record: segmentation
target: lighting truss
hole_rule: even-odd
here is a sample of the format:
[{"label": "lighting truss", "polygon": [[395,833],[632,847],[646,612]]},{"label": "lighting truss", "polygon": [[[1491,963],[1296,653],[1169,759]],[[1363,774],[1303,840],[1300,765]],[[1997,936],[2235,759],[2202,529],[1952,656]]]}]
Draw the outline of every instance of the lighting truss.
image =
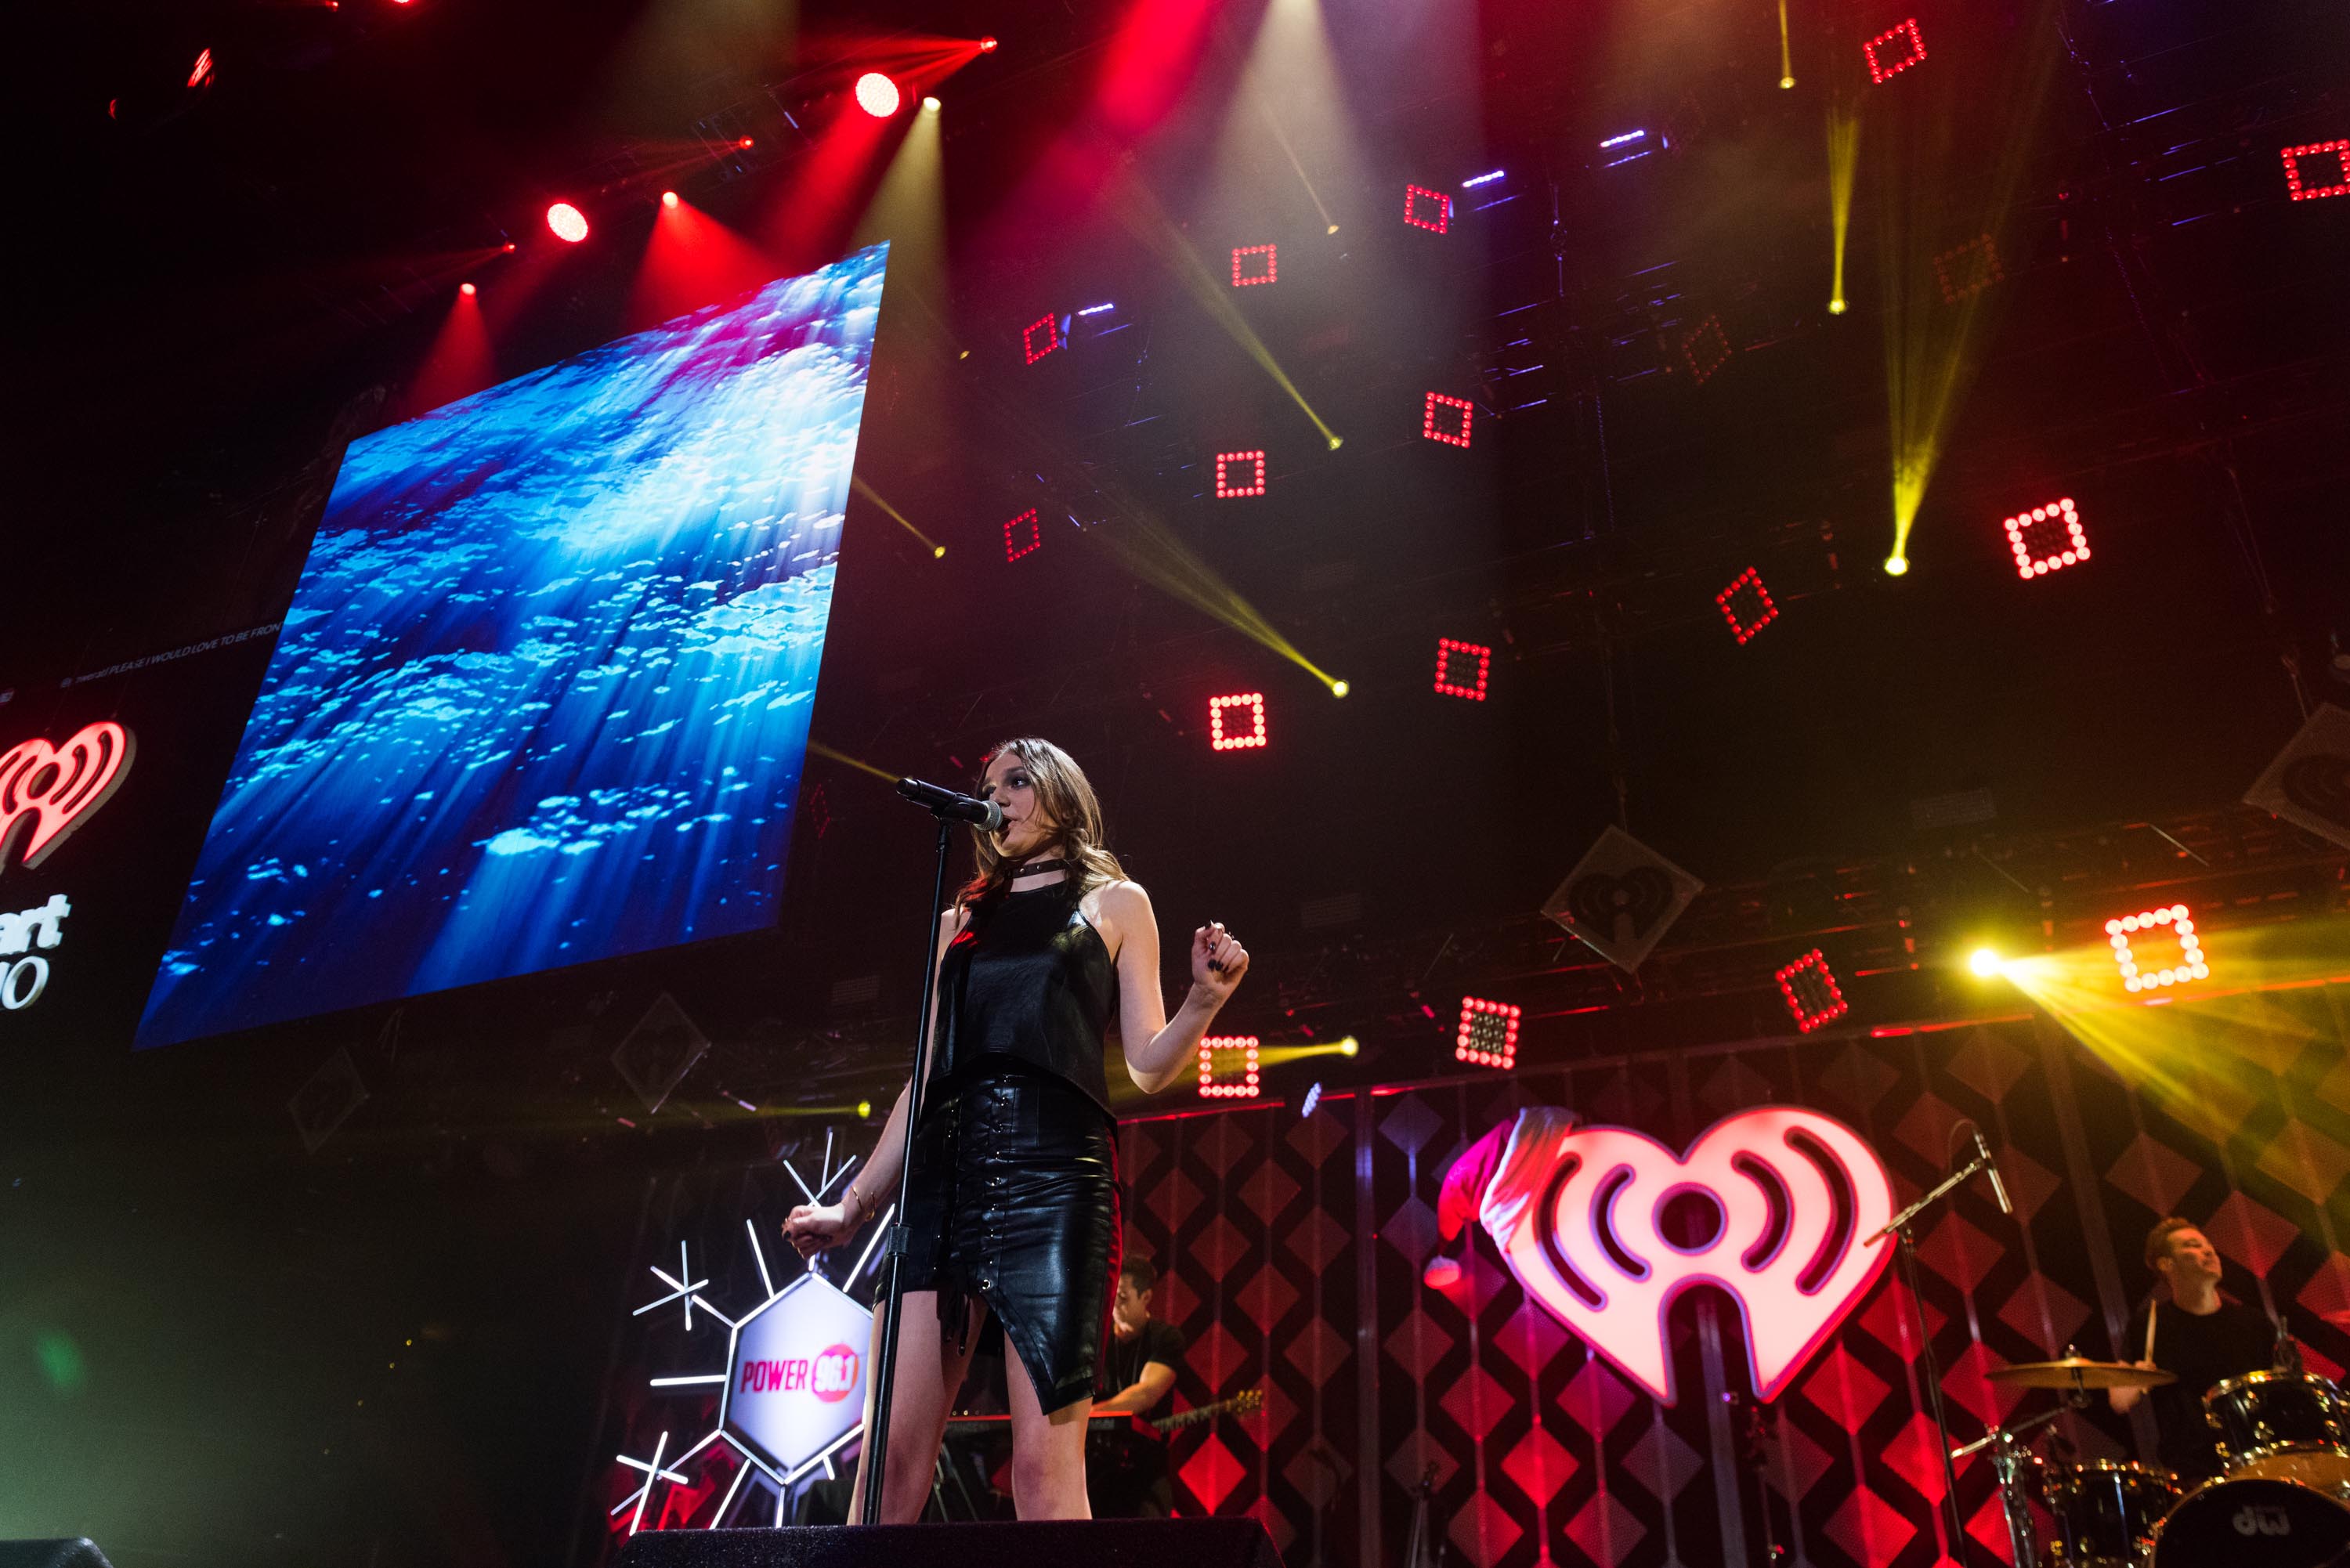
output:
[{"label": "lighting truss", "polygon": [[[1873,84],[1878,84],[1923,61],[1927,55],[1917,18],[1913,16],[1869,40],[1863,47]],[[1894,58],[1880,55],[1880,47],[1898,40],[1905,40],[1905,51]]]},{"label": "lighting truss", "polygon": [[[2188,906],[2179,904],[2107,920],[2106,928],[2126,990],[2132,992],[2162,989],[2208,977],[2210,970]],[[2179,945],[2180,956],[2177,963],[2147,971],[2137,960],[2132,938],[2167,926]]]},{"label": "lighting truss", "polygon": [[[1003,527],[1006,563],[1014,563],[1041,547],[1041,529],[1037,510],[1032,507],[1006,521]],[[1027,532],[1024,542],[1019,538],[1019,530],[1024,525]]]},{"label": "lighting truss", "polygon": [[[1430,391],[1426,394],[1424,404],[1423,432],[1424,438],[1464,448],[1471,446],[1473,405],[1470,400]],[[1439,428],[1439,407],[1458,410],[1460,421],[1457,431],[1448,431]]]},{"label": "lighting truss", "polygon": [[[1486,699],[1492,648],[1449,638],[1439,638],[1433,691],[1438,694],[1480,701]],[[1467,664],[1474,659],[1473,685],[1466,679]],[[1454,675],[1456,657],[1461,674]]]},{"label": "lighting truss", "polygon": [[[1032,365],[1062,347],[1064,342],[1055,316],[1048,313],[1026,327],[1022,334],[1025,364]],[[1042,348],[1037,345],[1036,336],[1040,330],[1045,334]]]},{"label": "lighting truss", "polygon": [[[1201,1039],[1198,1052],[1198,1093],[1201,1098],[1253,1098],[1260,1096],[1260,1037],[1253,1036],[1206,1036]],[[1242,1077],[1217,1081],[1212,1072],[1214,1059],[1218,1054],[1240,1056]]]},{"label": "lighting truss", "polygon": [[[1450,194],[1409,183],[1406,187],[1403,217],[1406,223],[1440,234],[1448,232],[1452,210],[1452,200]],[[1434,203],[1433,216],[1430,215],[1421,203]]]},{"label": "lighting truss", "polygon": [[1850,1009],[1836,980],[1821,950],[1815,948],[1795,961],[1775,971],[1774,978],[1787,1007],[1800,1032],[1805,1033],[1846,1013]]},{"label": "lighting truss", "polygon": [[2089,559],[2091,552],[2073,499],[2064,498],[2006,518],[2003,524],[2020,577],[2027,580]]},{"label": "lighting truss", "polygon": [[[1232,248],[1232,278],[1234,287],[1273,284],[1277,279],[1277,246],[1272,243],[1259,245]],[[1263,256],[1261,272],[1244,264],[1244,258]]]},{"label": "lighting truss", "polygon": [[[1266,492],[1266,466],[1264,452],[1258,450],[1219,453],[1215,457],[1215,493],[1218,498],[1236,498],[1263,496]],[[1244,482],[1235,481],[1228,474],[1228,465],[1253,464],[1253,476]]]},{"label": "lighting truss", "polygon": [[1748,567],[1716,595],[1716,603],[1739,644],[1742,647],[1779,613],[1756,568]]},{"label": "lighting truss", "polygon": [[2003,272],[1993,236],[1986,233],[1935,256],[1937,278],[1946,303],[1955,305],[2003,280]]},{"label": "lighting truss", "polygon": [[[1261,692],[1214,697],[1210,700],[1211,749],[1220,751],[1265,747],[1269,743],[1264,699]],[[1227,710],[1244,710],[1252,721],[1252,729],[1245,733],[1229,732],[1225,717]]]},{"label": "lighting truss", "polygon": [[[2337,139],[2282,149],[2282,155],[2290,199],[2294,202],[2350,194],[2350,140]],[[2300,165],[2301,158],[2330,154],[2335,158],[2337,168],[2334,183],[2314,186],[2305,183]]]},{"label": "lighting truss", "polygon": [[1455,1058],[1465,1063],[1503,1070],[1513,1068],[1522,1010],[1518,1005],[1464,995],[1457,1029]]}]

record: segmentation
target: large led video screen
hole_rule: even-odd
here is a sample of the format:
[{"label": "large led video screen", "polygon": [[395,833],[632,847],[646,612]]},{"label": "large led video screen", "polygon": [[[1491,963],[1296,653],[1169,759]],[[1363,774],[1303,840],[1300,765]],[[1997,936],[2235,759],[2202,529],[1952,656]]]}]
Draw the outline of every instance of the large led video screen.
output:
[{"label": "large led video screen", "polygon": [[757,929],[773,923],[803,764],[885,274],[886,246],[879,246],[504,383],[351,444],[327,505],[137,1033],[142,1047]]}]

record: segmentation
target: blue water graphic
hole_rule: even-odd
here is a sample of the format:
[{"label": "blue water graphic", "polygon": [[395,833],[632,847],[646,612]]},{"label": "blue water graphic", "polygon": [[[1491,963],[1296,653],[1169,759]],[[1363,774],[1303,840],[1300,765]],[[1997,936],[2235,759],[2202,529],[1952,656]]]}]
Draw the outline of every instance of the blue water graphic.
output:
[{"label": "blue water graphic", "polygon": [[823,644],[887,259],[882,245],[503,384],[351,445],[312,546],[137,1034],[140,1047],[768,926],[775,917]]}]

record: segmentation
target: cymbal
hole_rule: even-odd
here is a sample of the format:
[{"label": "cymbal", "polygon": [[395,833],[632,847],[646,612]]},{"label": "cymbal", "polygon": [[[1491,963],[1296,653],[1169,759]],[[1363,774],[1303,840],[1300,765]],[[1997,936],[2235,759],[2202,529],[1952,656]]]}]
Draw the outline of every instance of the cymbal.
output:
[{"label": "cymbal", "polygon": [[2175,1383],[2177,1375],[2167,1371],[2144,1368],[2126,1364],[2100,1362],[2074,1356],[2050,1362],[2017,1364],[1989,1372],[1989,1380],[2029,1387],[2060,1389],[2130,1387],[2146,1388]]}]

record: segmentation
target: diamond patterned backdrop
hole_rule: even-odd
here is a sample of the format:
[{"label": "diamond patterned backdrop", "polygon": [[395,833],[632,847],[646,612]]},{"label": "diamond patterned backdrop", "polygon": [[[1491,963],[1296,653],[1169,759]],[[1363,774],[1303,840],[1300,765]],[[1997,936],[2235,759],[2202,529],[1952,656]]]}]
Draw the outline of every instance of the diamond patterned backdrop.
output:
[{"label": "diamond patterned backdrop", "polygon": [[[1430,1535],[1472,1568],[1683,1563],[1765,1568],[1772,1548],[1819,1568],[1934,1568],[1950,1558],[1935,1510],[1944,1480],[1916,1363],[1922,1333],[1931,1334],[1953,1429],[1964,1439],[2002,1415],[2043,1405],[1988,1381],[1993,1367],[2064,1354],[2112,1355],[2120,1325],[2153,1284],[2138,1246],[2154,1220],[2176,1211],[2200,1220],[2229,1262],[2228,1290],[2285,1314],[2322,1372],[2350,1359],[2350,1260],[2337,1248],[2335,1199],[2350,1166],[2350,1065],[2334,987],[2261,995],[2253,1044],[2234,1033],[2160,1099],[2133,1087],[2068,1036],[2042,1022],[1686,1053],[1488,1078],[1422,1091],[1327,1099],[1309,1119],[1282,1107],[1226,1109],[1127,1124],[1129,1239],[1168,1274],[1158,1306],[1188,1334],[1175,1403],[1188,1407],[1261,1386],[1265,1410],[1179,1435],[1178,1509],[1263,1518],[1293,1568],[1402,1562],[1420,1479],[1431,1482]],[[1648,1399],[1524,1298],[1481,1236],[1454,1285],[1429,1288],[1420,1270],[1438,1242],[1434,1201],[1445,1167],[1466,1144],[1529,1103],[1561,1104],[1682,1146],[1723,1114],[1762,1103],[1812,1105],[1848,1121],[1877,1147],[1905,1203],[1942,1174],[1954,1124],[1973,1117],[1997,1147],[2018,1213],[2009,1220],[1979,1181],[1929,1216],[1919,1232],[1923,1323],[1891,1271],[1773,1407],[1751,1411],[1738,1314],[1702,1291],[1681,1300],[1671,1323],[1678,1407]],[[2009,1552],[1988,1467],[1967,1463],[1957,1475],[1967,1532],[2002,1562]],[[2152,1436],[2097,1411],[2062,1423],[2085,1458],[2150,1456]]]}]

